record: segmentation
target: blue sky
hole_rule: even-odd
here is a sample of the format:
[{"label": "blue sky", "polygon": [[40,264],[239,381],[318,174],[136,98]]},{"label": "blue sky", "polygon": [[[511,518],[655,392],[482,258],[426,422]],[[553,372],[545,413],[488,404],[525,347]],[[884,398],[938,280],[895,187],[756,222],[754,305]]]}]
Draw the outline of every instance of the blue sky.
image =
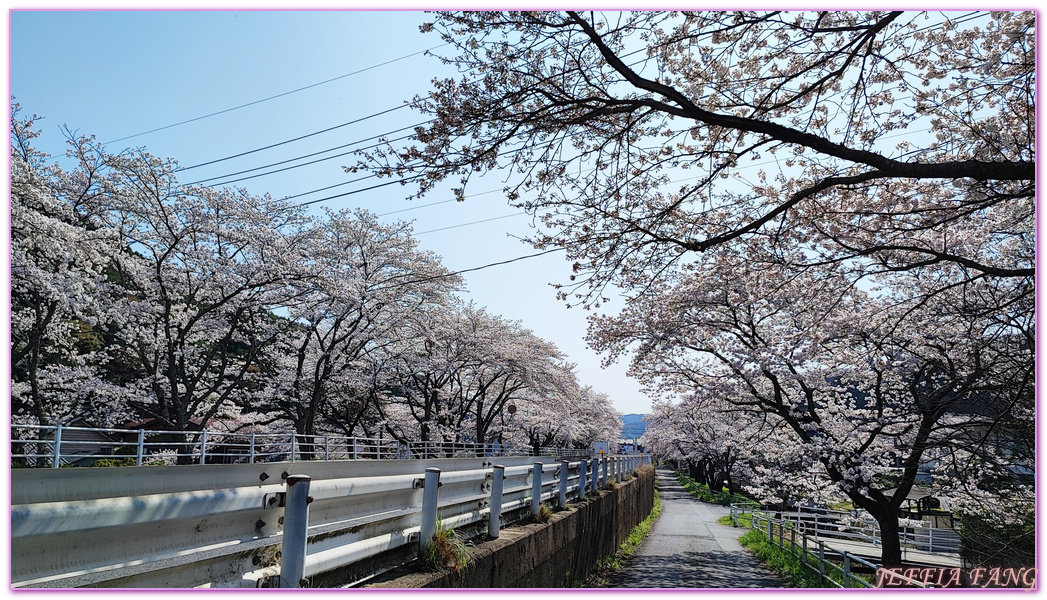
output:
[{"label": "blue sky", "polygon": [[[442,43],[435,34],[421,35],[417,28],[427,17],[420,11],[11,11],[10,93],[27,114],[41,115],[39,148],[58,157],[64,153],[63,125],[107,143],[110,152],[136,146],[189,167],[308,134],[401,106],[410,97],[427,94],[432,77],[449,74],[437,60],[420,53]],[[422,247],[441,255],[448,269],[463,270],[536,252],[513,237],[529,234],[531,219],[508,206],[500,193],[480,194],[502,187],[497,177],[472,183],[465,203],[454,203],[448,190],[411,203],[403,199],[410,188],[391,186],[317,203],[335,209],[361,207],[390,219],[412,220]],[[586,313],[579,308],[565,309],[548,283],[566,281],[571,267],[558,253],[466,274],[467,297],[505,318],[516,320],[557,345],[577,364],[582,382],[608,394],[620,412],[646,412],[651,406],[621,365],[602,370],[599,356],[585,347]],[[401,109],[273,149],[185,171],[181,179],[187,183],[222,176],[339,146],[419,123],[421,117],[407,109]],[[278,197],[297,195],[354,179],[340,168],[354,160],[347,156],[231,184]],[[298,197],[303,203],[375,184],[371,180]],[[345,150],[318,155],[314,160]]]}]

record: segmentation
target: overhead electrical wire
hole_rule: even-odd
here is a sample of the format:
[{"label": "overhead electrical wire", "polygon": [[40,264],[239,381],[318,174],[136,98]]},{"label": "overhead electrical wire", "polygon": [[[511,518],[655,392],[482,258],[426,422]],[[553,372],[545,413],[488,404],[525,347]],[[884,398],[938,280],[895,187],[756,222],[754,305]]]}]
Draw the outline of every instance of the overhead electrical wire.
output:
[{"label": "overhead electrical wire", "polygon": [[247,151],[202,163],[186,167],[181,167],[175,171],[180,172],[229,160],[287,144],[332,131],[349,125],[356,124],[369,119],[405,108],[409,106],[408,104],[403,104],[398,106],[362,117],[354,120],[290,139]]},{"label": "overhead electrical wire", "polygon": [[172,128],[244,108],[265,102],[316,87],[381,67],[432,51],[448,44],[444,43],[430,48],[377,64],[316,83],[237,106],[172,124],[105,142],[106,144],[113,143]]},{"label": "overhead electrical wire", "polygon": [[518,212],[501,216],[449,226],[413,233],[415,236],[458,228],[461,227],[489,222],[522,215],[526,215],[526,211],[520,211]]},{"label": "overhead electrical wire", "polygon": [[454,277],[466,273],[478,271],[494,267],[508,264],[557,252],[565,250],[561,247],[547,250],[529,255],[525,255],[502,261],[487,264],[476,267],[464,269],[452,272],[415,279],[397,283],[389,287],[398,287],[422,283],[433,280]]},{"label": "overhead electrical wire", "polygon": [[[231,177],[308,158],[329,152],[346,148],[370,141],[383,138],[388,135],[405,131],[432,122],[432,120],[394,130],[345,144],[265,165],[245,170],[223,175],[208,178],[187,184],[185,185],[194,185],[209,181]],[[346,155],[350,153],[344,153],[329,157],[322,160]],[[399,141],[407,138],[397,138],[389,141]],[[301,166],[314,163],[305,163]]]},{"label": "overhead electrical wire", "polygon": [[[285,167],[271,171],[225,181],[217,182],[210,185],[220,186],[283,172],[290,170],[315,164],[341,157],[351,155],[359,151],[374,148],[387,143],[400,141],[411,138],[407,135],[374,145],[357,148],[356,149],[311,161]],[[200,183],[226,177],[231,177],[238,174],[233,174],[214,177],[198,181],[193,183]],[[259,167],[240,172],[245,173],[262,169],[268,167]],[[282,164],[301,159],[299,158],[291,159],[275,164]],[[318,152],[321,154],[330,150]]]}]

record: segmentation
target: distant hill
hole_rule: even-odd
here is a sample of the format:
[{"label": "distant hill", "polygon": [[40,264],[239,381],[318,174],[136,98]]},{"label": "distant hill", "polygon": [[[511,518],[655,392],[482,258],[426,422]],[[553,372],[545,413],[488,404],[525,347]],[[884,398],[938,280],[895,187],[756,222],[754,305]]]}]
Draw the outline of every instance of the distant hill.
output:
[{"label": "distant hill", "polygon": [[628,414],[621,417],[623,425],[622,437],[626,439],[637,439],[642,436],[646,428],[646,422],[643,420],[645,415],[639,414]]}]

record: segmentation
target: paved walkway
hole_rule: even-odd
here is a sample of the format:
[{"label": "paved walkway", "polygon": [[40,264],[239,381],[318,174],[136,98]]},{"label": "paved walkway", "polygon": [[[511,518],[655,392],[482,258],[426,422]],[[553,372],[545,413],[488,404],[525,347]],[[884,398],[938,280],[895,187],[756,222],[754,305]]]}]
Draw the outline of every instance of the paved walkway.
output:
[{"label": "paved walkway", "polygon": [[785,582],[769,570],[736,540],[748,530],[717,524],[719,518],[730,513],[729,507],[701,502],[691,496],[676,480],[671,471],[659,467],[657,474],[662,511],[648,536],[628,561],[625,567],[609,580],[608,587],[635,588],[780,588],[786,586]]}]

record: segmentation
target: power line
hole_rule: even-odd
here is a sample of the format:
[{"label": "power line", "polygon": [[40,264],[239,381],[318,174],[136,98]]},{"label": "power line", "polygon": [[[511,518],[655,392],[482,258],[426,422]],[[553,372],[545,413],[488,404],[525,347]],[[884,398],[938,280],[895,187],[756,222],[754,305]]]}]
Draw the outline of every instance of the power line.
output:
[{"label": "power line", "polygon": [[[241,171],[196,181],[184,185],[194,185],[217,179],[221,179],[235,176],[308,158],[337,150],[346,148],[369,141],[382,138],[388,135],[412,129],[419,126],[424,125],[433,121],[427,121],[387,132],[352,142],[303,155],[277,162]],[[352,152],[327,157],[320,160],[326,160],[346,155]],[[399,138],[388,141],[392,142],[399,141],[408,138]],[[304,166],[309,164],[313,164],[319,161],[315,161],[296,166]]]},{"label": "power line", "polygon": [[[424,177],[420,175],[404,179],[391,181],[360,189],[336,195],[301,203],[299,206],[305,206],[352,195],[395,184],[406,184]],[[376,176],[372,175],[353,181],[358,181],[362,179],[368,179]]]},{"label": "power line", "polygon": [[[376,216],[380,217],[407,212],[424,208],[459,201],[453,197],[452,199],[435,202],[392,211],[376,215]],[[502,191],[502,189],[496,189],[467,196],[466,198],[473,198]]]},{"label": "power line", "polygon": [[555,252],[563,251],[565,248],[556,248],[533,254],[521,256],[506,260],[487,264],[476,267],[461,270],[443,274],[430,276],[418,279],[411,280],[399,283],[391,287],[397,287],[416,284],[438,279],[448,278],[467,273],[504,265],[524,260],[541,256]]},{"label": "power line", "polygon": [[418,232],[413,233],[416,236],[436,232],[448,230],[466,226],[484,223],[527,214],[523,211],[515,213],[466,223]]},{"label": "power line", "polygon": [[172,124],[105,142],[106,144],[113,143],[168,129],[240,109],[292,94],[309,89],[368,71],[435,50],[448,44],[444,43],[430,48],[381,63],[323,81],[265,98],[191,119]]},{"label": "power line", "polygon": [[184,171],[221,162],[259,152],[325,133],[350,125],[354,124],[407,107],[407,103],[402,105],[375,113],[344,123],[321,130],[258,148],[232,155],[187,167],[182,167],[176,170],[176,172]]},{"label": "power line", "polygon": [[[363,147],[307,162],[249,176],[214,183],[209,185],[220,186],[265,176],[315,164],[334,159],[354,154],[359,151],[377,147],[384,144],[380,143],[374,145]],[[295,161],[305,157],[297,157],[262,167],[258,167],[227,175],[218,176],[207,179],[201,180],[189,185],[230,177],[240,174],[258,170],[277,165]],[[388,142],[398,142],[412,137],[408,135],[390,140]],[[312,154],[322,154],[333,149],[329,149]]]}]

